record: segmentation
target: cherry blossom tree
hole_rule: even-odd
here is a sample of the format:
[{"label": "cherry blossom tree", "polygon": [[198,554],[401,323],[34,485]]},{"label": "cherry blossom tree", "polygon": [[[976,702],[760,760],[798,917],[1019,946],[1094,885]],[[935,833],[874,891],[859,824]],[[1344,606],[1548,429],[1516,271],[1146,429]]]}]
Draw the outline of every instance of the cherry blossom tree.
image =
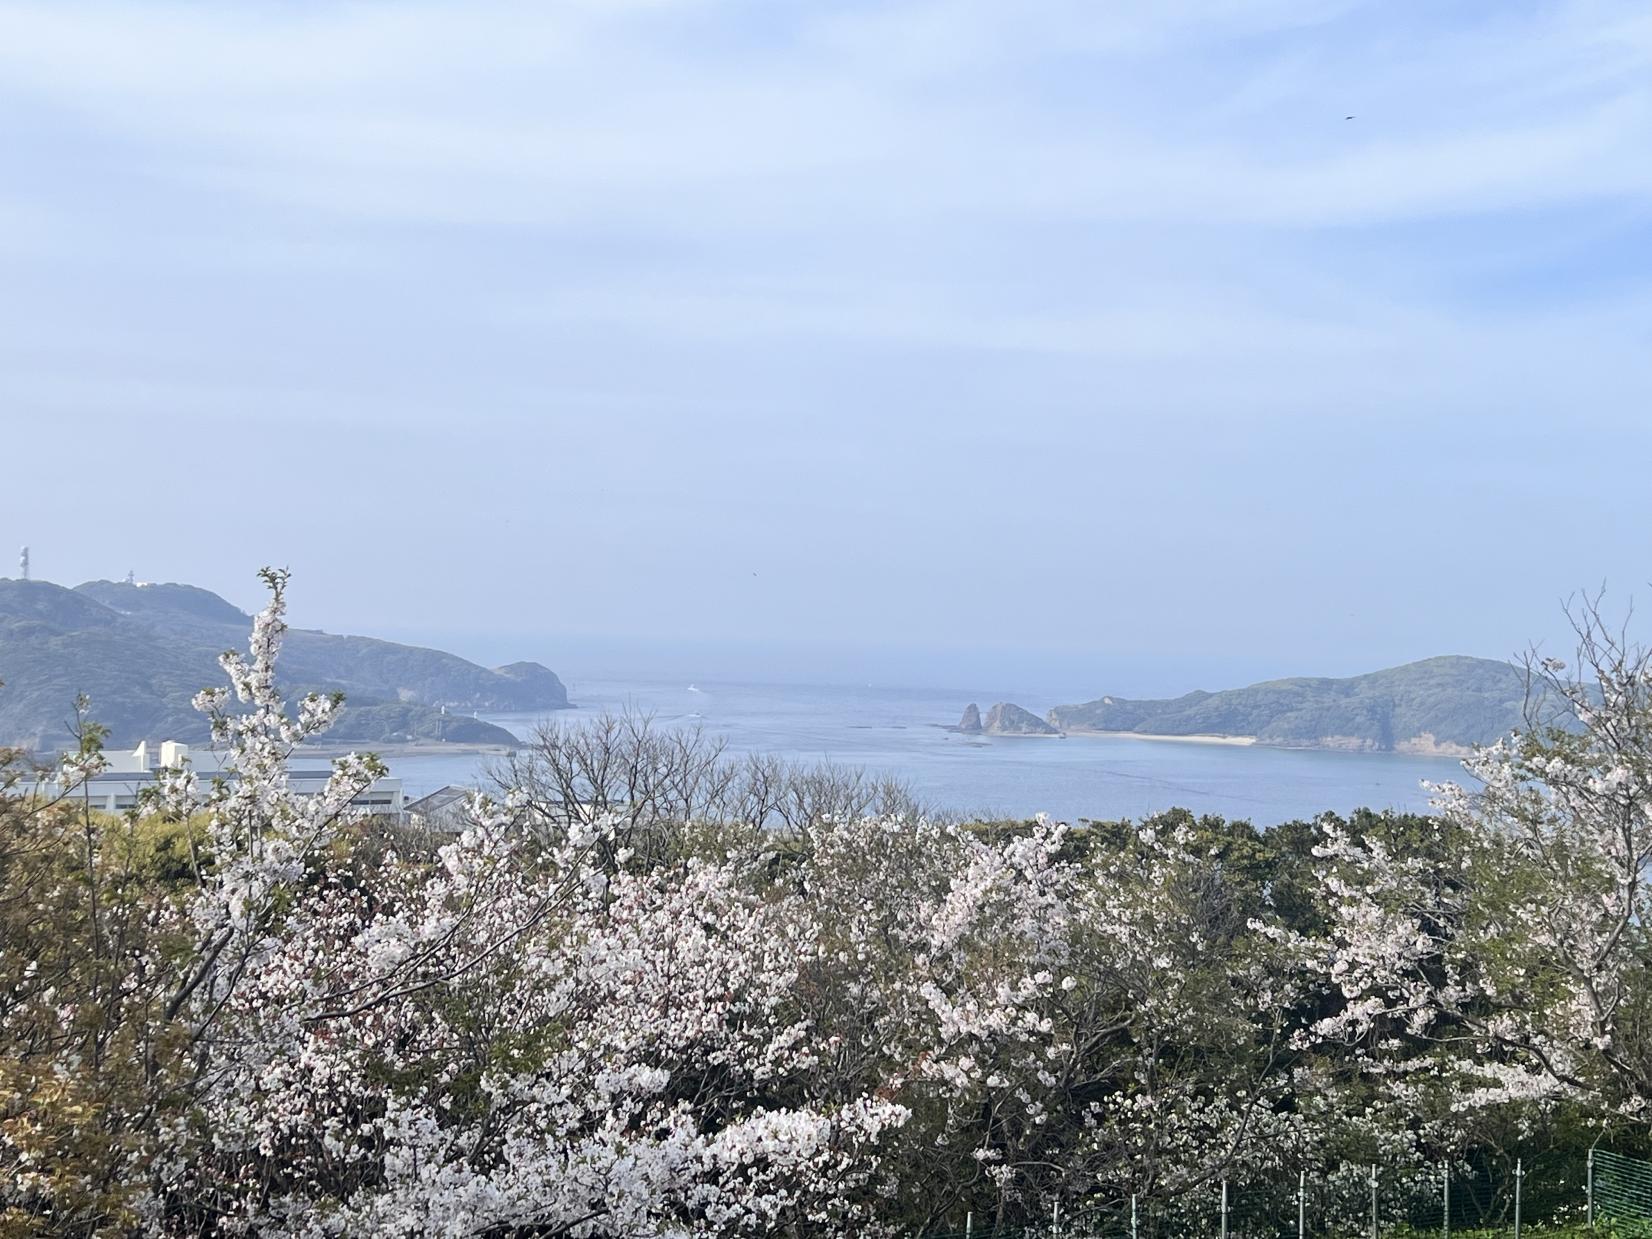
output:
[{"label": "cherry blossom tree", "polygon": [[1140,1198],[1204,1199],[1220,1180],[1290,1187],[1301,1169],[1361,1196],[1370,1160],[1398,1183],[1492,1130],[1483,1116],[1535,1105],[1637,1121],[1652,1090],[1647,924],[1652,709],[1646,656],[1586,624],[1581,676],[1554,662],[1534,663],[1546,715],[1469,762],[1480,789],[1443,788],[1438,819],[1365,814],[1267,830],[1173,811],[1142,823],[943,823],[876,782],[835,772],[723,766],[716,746],[609,719],[593,737],[551,736],[494,794],[474,798],[462,833],[437,841],[356,817],[352,804],[383,768],[365,755],[339,758],[321,795],[297,794],[287,764],[342,708],[337,696],[307,695],[289,712],[278,675],[288,577],[274,571],[246,653],[223,656],[226,687],[199,696],[223,759],[215,778],[169,769],[138,812],[112,819],[74,795],[101,766],[101,735],[85,714],[82,744],[30,795],[17,757],[0,759],[0,1234],[523,1235],[891,1234],[955,1228],[971,1212],[985,1231]]},{"label": "cherry blossom tree", "polygon": [[1573,1101],[1603,1115],[1642,1122],[1652,1095],[1652,941],[1648,941],[1648,863],[1652,858],[1652,669],[1648,652],[1609,627],[1591,602],[1577,615],[1578,655],[1573,662],[1535,655],[1528,662],[1531,687],[1527,729],[1479,752],[1464,764],[1476,783],[1439,786],[1434,834],[1407,851],[1331,826],[1320,849],[1330,926],[1322,943],[1304,943],[1308,957],[1321,959],[1340,1003],[1319,1025],[1321,1035],[1362,1043],[1374,1058],[1414,1057],[1418,1043],[1440,1047],[1435,1066],[1450,1072],[1463,1105]]}]

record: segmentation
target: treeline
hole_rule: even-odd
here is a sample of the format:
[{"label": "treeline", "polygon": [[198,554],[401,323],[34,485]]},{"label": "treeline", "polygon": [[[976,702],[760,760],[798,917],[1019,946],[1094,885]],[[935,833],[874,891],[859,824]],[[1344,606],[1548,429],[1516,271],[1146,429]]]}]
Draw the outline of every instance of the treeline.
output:
[{"label": "treeline", "polygon": [[[289,717],[274,689],[285,578],[276,573],[247,658],[225,659],[231,689],[201,700],[242,777],[206,789],[178,770],[137,815],[115,820],[21,794],[0,799],[0,1234],[572,1235],[902,1233],[952,1229],[973,1212],[979,1234],[1098,1205],[1208,1193],[1218,1181],[1294,1186],[1299,1171],[1358,1202],[1375,1164],[1389,1187],[1429,1189],[1446,1161],[1569,1163],[1605,1131],[1627,1148],[1643,1141],[1652,1083],[1652,993],[1644,876],[1651,853],[1652,702],[1645,658],[1586,627],[1584,675],[1550,662],[1536,669],[1577,706],[1582,727],[1542,728],[1475,758],[1476,792],[1443,790],[1439,817],[1368,814],[1270,828],[1176,812],[1141,823],[947,823],[863,777],[729,760],[714,743],[628,720],[544,733],[455,837],[434,840],[345,816],[374,763],[346,759],[323,797],[292,796],[282,759],[330,723],[337,701],[309,698]],[[99,764],[95,727],[67,771],[71,782]]]}]

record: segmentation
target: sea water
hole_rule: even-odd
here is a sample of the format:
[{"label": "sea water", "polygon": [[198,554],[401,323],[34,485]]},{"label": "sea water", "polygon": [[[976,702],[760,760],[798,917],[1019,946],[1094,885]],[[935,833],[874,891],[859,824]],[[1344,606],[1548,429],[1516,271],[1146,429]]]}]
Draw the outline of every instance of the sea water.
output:
[{"label": "sea water", "polygon": [[[730,754],[772,754],[802,762],[828,761],[902,779],[923,802],[974,815],[1020,817],[1042,812],[1063,820],[1141,818],[1174,806],[1267,824],[1364,807],[1426,812],[1430,796],[1421,783],[1464,777],[1456,760],[1381,753],[1353,753],[1087,735],[1054,738],[967,736],[947,731],[971,700],[986,708],[1007,695],[984,691],[716,682],[589,680],[569,684],[576,708],[542,714],[482,714],[527,741],[541,724],[576,725],[605,711],[649,714],[659,728],[695,727],[725,741]],[[423,753],[388,759],[410,798],[449,784],[480,785],[501,762],[497,755]],[[1018,703],[1041,713],[1054,703],[1020,698]]]}]

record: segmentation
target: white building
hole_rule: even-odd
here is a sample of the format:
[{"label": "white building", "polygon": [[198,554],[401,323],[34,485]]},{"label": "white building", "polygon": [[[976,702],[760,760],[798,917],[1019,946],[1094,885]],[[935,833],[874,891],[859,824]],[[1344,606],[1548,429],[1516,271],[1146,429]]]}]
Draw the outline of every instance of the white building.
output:
[{"label": "white building", "polygon": [[[166,740],[153,750],[145,740],[130,752],[105,752],[106,769],[90,778],[83,789],[77,789],[75,797],[88,796],[93,809],[117,813],[136,806],[143,788],[155,785],[157,771],[186,761],[204,782],[214,777],[235,778],[234,772],[224,773],[222,756],[210,750],[192,751],[188,745]],[[386,777],[375,780],[365,791],[351,802],[352,811],[360,815],[390,816],[400,820],[404,811],[402,783],[398,778]],[[293,791],[300,796],[320,794],[331,774],[330,765],[288,768],[288,780]]]}]

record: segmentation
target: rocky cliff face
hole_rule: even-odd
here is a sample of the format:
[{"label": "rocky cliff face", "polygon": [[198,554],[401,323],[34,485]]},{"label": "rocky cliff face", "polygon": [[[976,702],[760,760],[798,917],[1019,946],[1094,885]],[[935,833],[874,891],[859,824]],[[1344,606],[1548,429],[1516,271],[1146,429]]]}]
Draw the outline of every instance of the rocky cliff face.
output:
[{"label": "rocky cliff face", "polygon": [[959,722],[952,730],[960,733],[977,734],[983,730],[981,715],[977,704],[971,702],[965,709]]},{"label": "rocky cliff face", "polygon": [[1031,712],[1013,703],[1002,702],[994,704],[986,715],[982,729],[986,734],[1012,736],[1058,736],[1062,734],[1057,728]]}]

